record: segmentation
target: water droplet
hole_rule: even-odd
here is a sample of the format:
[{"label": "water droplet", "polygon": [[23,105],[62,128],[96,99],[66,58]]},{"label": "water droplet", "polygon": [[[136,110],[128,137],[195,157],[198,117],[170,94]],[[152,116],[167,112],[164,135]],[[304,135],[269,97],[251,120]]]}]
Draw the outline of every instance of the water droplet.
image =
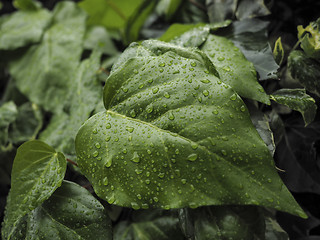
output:
[{"label": "water droplet", "polygon": [[137,194],[137,198],[141,200],[142,198],[141,194]]},{"label": "water droplet", "polygon": [[152,89],[153,94],[155,94],[160,90],[158,89],[160,88],[156,87]]},{"label": "water droplet", "polygon": [[111,167],[112,163],[112,158],[109,158],[106,163],[105,166],[106,167],[108,168]]},{"label": "water droplet", "polygon": [[205,84],[210,83],[210,80],[206,79],[202,79],[201,82],[203,83],[207,83]]},{"label": "water droplet", "polygon": [[187,180],[185,179],[181,179],[182,184],[186,184]]},{"label": "water droplet", "polygon": [[158,202],[160,200],[156,197],[153,197],[154,202]]},{"label": "water droplet", "polygon": [[148,113],[152,113],[153,109],[153,108],[152,104],[150,107],[149,105],[146,109],[147,114]]},{"label": "water droplet", "polygon": [[170,98],[170,97],[169,93],[165,92],[164,95],[165,98]]},{"label": "water droplet", "polygon": [[195,153],[193,153],[191,154],[186,158],[190,161],[195,161],[197,159],[198,155]]},{"label": "water droplet", "polygon": [[194,149],[194,150],[198,148],[198,144],[194,142],[192,142],[191,145],[192,149]]},{"label": "water droplet", "polygon": [[159,173],[158,176],[159,178],[163,178],[165,174],[163,173]]},{"label": "water droplet", "polygon": [[92,133],[95,134],[97,134],[97,129],[93,129]]},{"label": "water droplet", "polygon": [[134,128],[133,127],[126,127],[126,130],[130,132],[131,134],[134,130]]},{"label": "water droplet", "polygon": [[179,155],[178,154],[180,153],[179,149],[175,149],[175,154]]},{"label": "water droplet", "polygon": [[138,175],[142,173],[144,171],[140,169],[135,169],[136,174],[138,174]]},{"label": "water droplet", "polygon": [[129,92],[128,91],[128,89],[126,88],[122,88],[122,91],[125,93]]},{"label": "water droplet", "polygon": [[137,203],[133,202],[132,201],[131,206],[134,210],[136,210],[140,209],[140,207]]},{"label": "water droplet", "polygon": [[270,184],[272,181],[272,179],[268,178],[267,180]]},{"label": "water droplet", "polygon": [[140,161],[140,157],[137,152],[134,152],[133,155],[132,159],[130,160],[136,163],[139,163]]},{"label": "water droplet", "polygon": [[172,113],[174,112],[169,112],[168,116],[169,120],[174,120],[175,118],[174,114]]},{"label": "water droplet", "polygon": [[97,157],[99,153],[97,152],[99,151],[95,151],[95,153],[94,151],[92,155],[94,156],[92,157]]},{"label": "water droplet", "polygon": [[107,200],[107,201],[109,204],[113,204],[115,201],[115,197],[113,193],[112,196],[110,196]]},{"label": "water droplet", "polygon": [[240,108],[241,111],[244,112],[245,112],[246,108],[243,104]]},{"label": "water droplet", "polygon": [[150,180],[148,179],[146,179],[145,182],[146,184],[150,184]]},{"label": "water droplet", "polygon": [[106,123],[106,126],[105,124],[106,129],[110,129],[111,128],[111,124],[110,123]]},{"label": "water droplet", "polygon": [[108,184],[108,178],[106,176],[103,180],[103,185],[107,186]]},{"label": "water droplet", "polygon": [[112,136],[106,136],[105,141],[108,142],[110,141],[111,137]]},{"label": "water droplet", "polygon": [[221,152],[225,157],[227,154],[228,153],[224,150],[221,150]]},{"label": "water droplet", "polygon": [[160,62],[159,67],[165,67],[165,63],[161,63]]},{"label": "water droplet", "polygon": [[98,149],[102,148],[101,147],[101,145],[97,142],[96,144],[95,142],[95,147]]},{"label": "water droplet", "polygon": [[195,67],[197,65],[196,62],[191,62],[190,66],[191,65],[193,67]]},{"label": "water droplet", "polygon": [[133,108],[130,112],[130,116],[133,118],[136,117],[136,114],[134,109]]},{"label": "water droplet", "polygon": [[218,58],[219,61],[224,61],[225,59],[225,58],[221,56],[219,57]]},{"label": "water droplet", "polygon": [[207,97],[209,95],[209,91],[207,90],[203,90],[203,92],[202,92],[205,97]]},{"label": "water droplet", "polygon": [[236,101],[237,97],[235,93],[234,94],[230,96],[230,99],[234,101],[235,99]]},{"label": "water droplet", "polygon": [[220,138],[224,141],[228,141],[228,137],[227,136],[223,136]]},{"label": "water droplet", "polygon": [[214,108],[213,112],[216,116],[218,113],[219,112],[215,109]]}]

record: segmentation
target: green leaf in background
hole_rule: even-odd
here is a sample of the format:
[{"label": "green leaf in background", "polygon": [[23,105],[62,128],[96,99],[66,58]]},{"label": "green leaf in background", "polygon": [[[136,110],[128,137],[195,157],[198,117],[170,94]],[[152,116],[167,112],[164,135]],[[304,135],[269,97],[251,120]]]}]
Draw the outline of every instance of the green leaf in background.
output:
[{"label": "green leaf in background", "polygon": [[0,152],[5,151],[8,146],[7,145],[8,143],[9,125],[15,121],[17,117],[18,113],[18,111],[17,107],[14,102],[10,101],[9,101],[0,106]]},{"label": "green leaf in background", "polygon": [[318,96],[320,96],[320,63],[317,61],[313,59],[308,57],[304,52],[300,51],[292,51],[289,56],[288,59],[288,68],[290,72],[292,77],[299,82],[302,86],[306,88],[307,91],[314,93]]},{"label": "green leaf in background", "polygon": [[150,14],[154,9],[155,6],[157,2],[152,0],[144,0],[135,11],[128,19],[128,20],[125,25],[124,42],[127,45],[132,42],[137,41],[139,38],[139,34],[140,30],[145,22],[145,21]]},{"label": "green leaf in background", "polygon": [[87,12],[89,16],[88,21],[88,25],[101,25],[109,29],[123,29],[127,22],[129,18],[141,4],[145,0],[84,0],[79,3],[79,6]]},{"label": "green leaf in background", "polygon": [[271,13],[267,6],[265,5],[264,0],[240,0],[238,4],[237,9],[235,14],[238,20],[243,20],[243,19],[259,17],[266,16],[270,14],[272,14]]},{"label": "green leaf in background", "polygon": [[217,78],[214,67],[205,54],[198,50],[178,47],[158,41],[149,40],[140,44],[132,44],[115,65],[106,83],[104,91],[104,101],[107,111],[96,114],[81,127],[76,138],[76,150],[80,169],[92,184],[97,195],[110,203],[135,209],[154,207],[168,208],[195,207],[206,205],[241,204],[253,204],[271,207],[306,217],[279,178],[269,151],[252,124],[247,110],[241,99],[232,89]]},{"label": "green leaf in background", "polygon": [[84,43],[84,49],[92,50],[97,48],[105,54],[112,56],[118,54],[118,51],[115,45],[112,41],[111,37],[108,32],[104,27],[100,26],[91,26],[93,27],[88,27],[86,31]]},{"label": "green leaf in background", "polygon": [[206,2],[207,8],[207,12],[211,23],[219,22],[223,21],[227,19],[233,19],[235,15],[236,7],[237,9],[238,0],[227,0],[223,1],[217,0],[207,0]]},{"label": "green leaf in background", "polygon": [[67,102],[70,104],[69,109],[69,113],[63,113],[54,115],[46,129],[40,134],[40,139],[46,142],[52,146],[57,150],[62,152],[72,158],[75,156],[74,139],[78,130],[85,120],[89,118],[102,96],[102,92],[103,88],[97,78],[97,73],[99,69],[101,53],[100,51],[94,51],[89,59],[84,60],[76,70],[72,80],[71,88],[73,93]]},{"label": "green leaf in background", "polygon": [[314,22],[312,22],[305,28],[301,25],[298,26],[298,36],[299,40],[301,43],[301,47],[308,56],[314,58],[319,59],[320,57],[320,18]]},{"label": "green leaf in background", "polygon": [[18,9],[20,10],[27,11],[35,11],[41,8],[41,4],[37,1],[31,0],[13,0],[13,6]]},{"label": "green leaf in background", "polygon": [[52,24],[48,30],[44,34],[43,39],[40,43],[29,48],[23,56],[14,61],[10,62],[10,72],[15,81],[18,88],[24,94],[33,102],[48,111],[55,112],[60,112],[63,107],[63,100],[68,98],[70,82],[78,65],[82,50],[83,38],[85,30],[85,24],[86,14],[72,2],[59,2],[56,6],[53,12],[53,19]]},{"label": "green leaf in background", "polygon": [[284,57],[284,51],[281,41],[281,37],[280,37],[276,40],[275,45],[273,50],[273,54],[276,62],[279,66],[282,64]]},{"label": "green leaf in background", "polygon": [[122,221],[115,226],[114,231],[113,239],[116,240],[166,240],[168,239],[181,240],[185,239],[180,229],[179,224],[179,219],[171,214],[162,211],[156,210],[149,210],[147,211],[138,211],[134,212],[133,221]]},{"label": "green leaf in background", "polygon": [[156,10],[159,15],[164,15],[167,22],[168,21],[175,15],[175,14],[177,10],[182,2],[182,0],[160,0],[157,5]]},{"label": "green leaf in background", "polygon": [[67,181],[63,181],[62,185],[55,191],[51,197],[29,214],[27,221],[28,226],[26,230],[26,239],[40,239],[49,240],[62,239],[66,240],[81,239],[112,240],[112,235],[111,222],[106,212],[100,202],[93,197],[86,189],[72,182]]},{"label": "green leaf in background", "polygon": [[56,189],[60,186],[64,177],[66,169],[66,160],[62,153],[56,152],[53,148],[42,142],[37,140],[33,140],[22,144],[18,149],[13,165],[11,179],[11,189],[7,201],[4,221],[2,229],[2,239],[21,239],[20,233],[21,223],[24,221],[27,214],[40,205],[51,196]]},{"label": "green leaf in background", "polygon": [[248,61],[237,47],[229,40],[224,37],[222,37],[210,34],[207,39],[205,43],[201,48],[210,58],[214,65],[216,66],[220,76],[221,80],[225,83],[231,86],[240,96],[251,99],[259,101],[266,104],[270,104],[269,96],[265,93],[263,87],[258,83],[255,69],[252,63]]},{"label": "green leaf in background", "polygon": [[245,19],[245,20],[233,22],[229,27],[221,29],[216,35],[220,35],[226,37],[232,41],[241,51],[248,60],[253,63],[256,70],[259,74],[259,80],[273,79],[277,79],[278,78],[276,74],[279,67],[275,62],[271,48],[268,42],[267,34],[267,30],[268,22],[263,21],[258,19]]},{"label": "green leaf in background", "polygon": [[36,104],[32,104],[31,102],[27,102],[18,107],[18,114],[15,122],[13,122],[11,126],[11,130],[9,133],[9,137],[11,142],[16,144],[24,142],[30,140],[35,139],[36,137],[43,125],[42,114],[39,108]]},{"label": "green leaf in background", "polygon": [[310,124],[314,119],[316,114],[317,107],[315,103],[315,100],[307,94],[306,93],[305,89],[281,89],[274,92],[271,96],[270,94],[271,99],[280,104],[283,104],[296,111],[298,111],[302,114],[305,124],[306,125]]},{"label": "green leaf in background", "polygon": [[40,10],[34,11],[17,11],[10,15],[4,17],[2,24],[0,26],[0,50],[12,50],[17,48],[26,46],[30,44],[39,42],[41,39],[45,30],[49,25],[51,21],[52,16],[50,12],[44,9]]}]

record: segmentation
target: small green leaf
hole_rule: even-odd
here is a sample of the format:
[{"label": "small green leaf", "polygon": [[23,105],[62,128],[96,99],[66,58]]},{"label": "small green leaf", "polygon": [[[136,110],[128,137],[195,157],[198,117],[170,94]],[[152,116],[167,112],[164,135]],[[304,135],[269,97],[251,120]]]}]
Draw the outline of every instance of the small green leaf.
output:
[{"label": "small green leaf", "polygon": [[267,6],[265,5],[264,0],[241,0],[238,5],[237,8],[235,15],[236,15],[237,19],[241,20],[249,18],[253,18],[257,17],[266,16],[270,14],[272,14],[271,13]]},{"label": "small green leaf", "polygon": [[320,96],[320,63],[317,61],[311,58],[307,57],[307,56],[304,52],[300,51],[292,51],[289,56],[288,59],[288,68],[290,72],[292,77],[299,82],[302,86],[306,88],[307,91],[314,93],[319,96]]},{"label": "small green leaf", "polygon": [[7,202],[4,222],[2,230],[2,238],[7,239],[15,238],[14,236],[19,233],[22,222],[25,220],[26,215],[36,208],[49,198],[53,193],[61,184],[65,174],[66,168],[66,160],[62,153],[56,152],[53,148],[42,142],[37,140],[33,140],[23,144],[18,148],[12,169],[11,190],[10,190]]},{"label": "small green leaf", "polygon": [[6,149],[8,143],[9,125],[15,121],[17,117],[18,113],[18,110],[14,102],[10,101],[5,103],[0,107],[0,150],[2,151]]},{"label": "small green leaf", "polygon": [[148,0],[144,0],[128,19],[126,22],[125,26],[124,43],[127,44],[138,40],[139,38],[139,34],[140,30],[145,22],[145,21],[150,14],[153,10],[156,4],[156,1]]},{"label": "small green leaf", "polygon": [[240,97],[217,77],[215,69],[208,57],[197,49],[188,49],[157,41],[148,40],[138,44],[132,44],[115,65],[106,83],[104,91],[104,103],[107,111],[99,113],[90,118],[80,129],[76,138],[76,148],[79,168],[92,184],[97,195],[112,204],[129,207],[136,209],[154,207],[168,208],[197,207],[205,205],[246,204],[262,205],[275,208],[305,217],[305,215],[281,181],[277,173],[271,156],[267,147],[253,126],[246,108]]},{"label": "small green leaf", "polygon": [[284,51],[281,41],[281,37],[280,37],[276,40],[274,48],[273,53],[276,63],[280,66],[282,64],[284,57]]},{"label": "small green leaf", "polygon": [[37,1],[33,0],[14,0],[13,2],[13,6],[18,9],[20,10],[27,11],[35,11],[41,8],[41,4]]},{"label": "small green leaf", "polygon": [[316,114],[317,107],[315,103],[315,100],[307,94],[306,93],[305,89],[281,89],[271,94],[270,98],[276,102],[287,106],[292,109],[298,111],[302,114],[305,124],[306,125],[310,124],[314,119]]},{"label": "small green leaf", "polygon": [[27,221],[28,226],[26,230],[26,235],[25,239],[37,239],[37,238],[46,240],[63,239],[67,240],[82,239],[111,240],[112,238],[111,222],[106,212],[100,202],[93,197],[86,189],[72,182],[67,181],[63,181],[62,185],[55,191],[51,197],[29,214]]},{"label": "small green leaf", "polygon": [[177,240],[181,240],[185,239],[180,229],[179,224],[179,219],[172,214],[157,210],[150,210],[146,211],[138,211],[133,213],[135,214],[131,217],[135,220],[132,222],[126,221],[122,221],[117,224],[114,229],[114,234],[113,239],[116,240],[163,240],[172,239]]},{"label": "small green leaf", "polygon": [[223,21],[227,19],[234,19],[236,8],[237,10],[238,0],[216,1],[218,0],[207,0],[206,2],[209,19],[211,23],[214,23]]},{"label": "small green leaf", "polygon": [[160,0],[158,4],[156,9],[158,14],[160,15],[164,15],[166,20],[167,21],[168,21],[174,16],[182,1],[183,0]]},{"label": "small green leaf", "polygon": [[26,46],[30,44],[39,42],[41,40],[44,30],[47,28],[51,21],[52,16],[50,12],[44,9],[36,11],[18,11],[12,14],[5,18],[1,25],[0,32],[0,50],[12,50],[17,48]]},{"label": "small green leaf", "polygon": [[247,60],[241,52],[231,41],[226,38],[210,34],[205,43],[201,48],[210,58],[214,65],[216,66],[220,76],[221,80],[225,83],[231,86],[240,96],[251,99],[259,101],[266,104],[270,104],[269,96],[265,92],[262,86],[258,83],[255,69],[252,63]]},{"label": "small green leaf", "polygon": [[63,99],[67,99],[70,92],[70,82],[79,63],[82,51],[82,46],[85,27],[86,14],[72,2],[66,1],[57,3],[53,12],[53,20],[51,26],[45,33],[42,40],[39,44],[31,46],[21,57],[9,63],[10,72],[15,81],[18,88],[25,95],[33,102],[47,110],[53,112],[60,112],[63,107]]},{"label": "small green leaf", "polygon": [[317,21],[313,22],[312,22],[305,28],[304,29],[302,25],[297,26],[298,32],[298,37],[301,43],[301,47],[308,56],[314,58],[319,59],[320,57],[320,17]]}]

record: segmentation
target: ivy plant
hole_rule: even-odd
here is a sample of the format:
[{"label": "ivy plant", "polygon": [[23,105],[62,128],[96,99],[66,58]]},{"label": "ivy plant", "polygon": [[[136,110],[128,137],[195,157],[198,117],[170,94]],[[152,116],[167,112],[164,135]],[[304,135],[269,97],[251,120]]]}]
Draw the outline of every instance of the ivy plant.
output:
[{"label": "ivy plant", "polygon": [[[288,239],[288,235],[277,222],[276,214],[285,214],[306,219],[310,214],[299,205],[289,190],[296,190],[295,182],[284,183],[280,175],[286,171],[284,179],[293,177],[293,170],[281,161],[285,171],[273,161],[282,153],[278,149],[289,134],[284,127],[280,114],[297,112],[306,129],[314,127],[313,122],[317,115],[316,101],[320,91],[316,80],[319,75],[319,20],[297,28],[297,45],[286,54],[281,38],[277,39],[273,52],[268,42],[267,32],[268,22],[251,17],[267,16],[270,12],[264,1],[234,1],[225,5],[208,0],[206,7],[199,1],[155,1],[141,0],[105,1],[95,0],[93,8],[91,1],[84,0],[77,4],[71,1],[60,1],[50,11],[37,1],[17,1],[13,3],[17,11],[0,17],[0,76],[4,81],[0,104],[0,184],[10,188],[6,201],[1,233],[3,239],[211,239],[252,239],[257,240]],[[279,68],[286,72],[298,86],[294,88],[275,84],[275,79],[283,77]],[[151,23],[154,19],[165,22],[166,31],[159,31]],[[206,15],[199,12],[199,5],[206,9]],[[311,176],[307,179],[315,179],[316,171]]]}]

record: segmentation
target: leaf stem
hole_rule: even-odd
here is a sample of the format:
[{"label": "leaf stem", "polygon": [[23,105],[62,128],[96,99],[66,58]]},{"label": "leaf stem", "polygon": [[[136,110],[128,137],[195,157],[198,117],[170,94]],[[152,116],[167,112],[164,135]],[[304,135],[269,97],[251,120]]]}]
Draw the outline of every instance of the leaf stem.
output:
[{"label": "leaf stem", "polygon": [[127,19],[127,18],[123,12],[117,7],[119,6],[116,6],[113,2],[109,1],[105,2],[121,17],[125,22]]},{"label": "leaf stem", "polygon": [[73,165],[78,167],[78,164],[70,159],[68,158],[66,158],[67,162],[71,163]]}]

